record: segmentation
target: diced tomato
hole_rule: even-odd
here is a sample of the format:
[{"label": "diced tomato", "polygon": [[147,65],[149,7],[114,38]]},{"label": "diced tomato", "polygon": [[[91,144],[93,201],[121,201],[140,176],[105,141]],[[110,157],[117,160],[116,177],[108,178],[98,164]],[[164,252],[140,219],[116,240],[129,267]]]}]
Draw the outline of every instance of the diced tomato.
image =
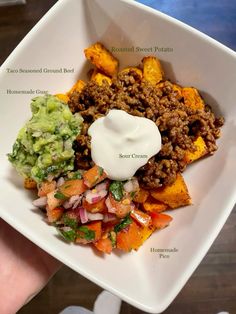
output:
[{"label": "diced tomato", "polygon": [[140,224],[141,226],[146,227],[150,224],[151,220],[151,217],[147,214],[146,214],[143,212],[139,210],[135,209],[133,211],[132,209],[130,216]]},{"label": "diced tomato", "polygon": [[134,202],[140,203],[144,203],[147,199],[149,195],[149,192],[146,190],[142,188],[140,188],[139,191],[137,191],[135,195],[133,201],[134,199]]},{"label": "diced tomato", "polygon": [[90,230],[94,230],[95,232],[95,237],[94,241],[96,241],[101,238],[102,232],[102,225],[101,221],[95,221],[93,222],[89,222],[91,223],[87,224],[87,226]]},{"label": "diced tomato", "polygon": [[126,252],[128,252],[132,250],[133,249],[137,249],[140,245],[141,242],[142,244],[142,237],[140,231],[141,228],[134,222],[132,222],[128,227],[118,232],[116,237],[117,243],[117,248],[118,248]]},{"label": "diced tomato", "polygon": [[118,216],[116,220],[114,220],[107,222],[103,223],[105,222],[102,223],[102,228],[104,233],[107,233],[113,230],[115,225],[119,223],[120,222],[120,218],[119,220]]},{"label": "diced tomato", "polygon": [[42,182],[38,190],[38,196],[41,197],[45,196],[49,193],[55,190],[56,188],[56,181],[50,181],[52,182],[46,181],[44,182]]},{"label": "diced tomato", "polygon": [[120,201],[116,201],[110,193],[109,196],[108,195],[112,207],[115,208],[115,215],[120,218],[124,218],[133,208],[131,204],[132,204],[130,199],[128,197],[123,199]]},{"label": "diced tomato", "polygon": [[51,210],[52,210],[56,208],[57,207],[61,206],[62,202],[63,202],[62,200],[55,197],[55,191],[51,191],[53,192],[49,192],[47,195],[47,205],[50,211]]},{"label": "diced tomato", "polygon": [[116,238],[116,247],[126,252],[128,252],[132,250],[132,249],[136,250],[148,239],[155,229],[156,228],[152,225],[147,226],[149,227],[142,227],[138,225],[134,220],[128,227],[118,232]]},{"label": "diced tomato", "polygon": [[86,191],[87,189],[87,188],[84,183],[82,179],[75,179],[73,180],[69,180],[64,183],[64,184],[59,187],[59,191],[66,197],[70,197],[75,195],[79,195]]},{"label": "diced tomato", "polygon": [[79,229],[81,228],[78,228],[78,236],[76,239],[76,243],[86,244],[89,243],[98,241],[101,238],[102,234],[102,226],[101,221],[96,221],[85,224],[80,227],[85,228],[88,230],[94,231],[94,237],[89,237],[91,236],[86,237],[84,231],[80,231]]},{"label": "diced tomato", "polygon": [[107,212],[107,208],[105,204],[105,198],[101,199],[99,202],[92,204],[88,203],[85,198],[83,198],[82,205],[87,211],[94,213],[100,212],[103,213]]},{"label": "diced tomato", "polygon": [[102,238],[100,239],[96,242],[95,241],[94,245],[99,251],[109,254],[110,254],[112,250],[112,243],[110,239],[109,238],[105,238],[105,239]]},{"label": "diced tomato", "polygon": [[158,229],[162,229],[169,225],[169,224],[173,219],[172,217],[166,214],[151,212],[150,211],[150,215],[152,220],[152,224]]},{"label": "diced tomato", "polygon": [[46,206],[48,221],[51,223],[55,222],[61,218],[63,214],[64,209],[61,207],[57,207],[53,209],[49,209],[48,206]]},{"label": "diced tomato", "polygon": [[94,186],[105,179],[107,176],[107,175],[103,169],[103,168],[100,167],[96,165],[84,173],[83,177],[85,185],[90,188]]}]

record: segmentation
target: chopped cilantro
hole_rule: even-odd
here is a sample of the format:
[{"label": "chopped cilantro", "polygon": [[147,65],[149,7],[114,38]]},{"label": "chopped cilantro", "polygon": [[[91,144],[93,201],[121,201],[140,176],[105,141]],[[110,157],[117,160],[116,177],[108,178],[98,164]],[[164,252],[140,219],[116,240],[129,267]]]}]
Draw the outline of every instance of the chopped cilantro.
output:
[{"label": "chopped cilantro", "polygon": [[119,181],[113,181],[110,185],[109,190],[112,194],[112,196],[113,196],[115,200],[120,201],[123,197],[124,193],[123,182]]},{"label": "chopped cilantro", "polygon": [[78,226],[78,221],[75,219],[77,218],[73,218],[68,215],[68,213],[65,213],[62,218],[62,220],[65,226],[71,227],[72,229],[76,229]]},{"label": "chopped cilantro", "polygon": [[83,176],[82,175],[81,171],[77,170],[79,171],[74,172],[72,176],[72,179],[82,179]]},{"label": "chopped cilantro", "polygon": [[84,226],[80,226],[78,229],[79,232],[78,232],[77,236],[81,238],[83,238],[89,241],[92,240],[96,239],[95,238],[95,231],[88,228],[89,227]]},{"label": "chopped cilantro", "polygon": [[66,200],[67,198],[64,194],[60,192],[56,192],[54,195],[55,198],[62,200]]},{"label": "chopped cilantro", "polygon": [[109,234],[109,236],[108,236],[111,241],[113,249],[115,246],[116,248],[116,233],[113,231],[112,230]]},{"label": "chopped cilantro", "polygon": [[115,224],[114,230],[116,233],[120,231],[126,227],[133,222],[132,221],[132,220],[129,214],[125,217],[125,218],[121,220],[121,222],[116,225]]},{"label": "chopped cilantro", "polygon": [[62,231],[64,230],[59,229],[60,234],[62,235],[64,239],[70,242],[74,242],[76,239],[76,231],[72,229],[67,231]]},{"label": "chopped cilantro", "polygon": [[102,176],[104,171],[102,167],[99,167],[98,170],[99,176]]},{"label": "chopped cilantro", "polygon": [[64,189],[67,189],[71,187],[71,184],[69,184],[65,186],[64,185]]},{"label": "chopped cilantro", "polygon": [[136,192],[134,191],[133,190],[130,194],[131,198],[134,199]]}]

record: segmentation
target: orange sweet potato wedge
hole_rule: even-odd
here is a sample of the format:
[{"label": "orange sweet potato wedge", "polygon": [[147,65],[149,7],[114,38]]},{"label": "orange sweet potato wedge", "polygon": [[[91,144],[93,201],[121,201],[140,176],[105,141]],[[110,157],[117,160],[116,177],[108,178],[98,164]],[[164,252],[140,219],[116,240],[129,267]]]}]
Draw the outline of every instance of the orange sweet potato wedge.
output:
[{"label": "orange sweet potato wedge", "polygon": [[109,85],[111,85],[112,81],[111,78],[104,74],[100,72],[96,69],[94,69],[91,76],[91,80],[95,81],[99,86],[103,85],[105,80]]},{"label": "orange sweet potato wedge", "polygon": [[24,188],[27,189],[31,190],[36,189],[37,189],[37,183],[31,178],[25,178],[24,181]]},{"label": "orange sweet potato wedge", "polygon": [[183,95],[185,105],[189,106],[191,108],[197,110],[195,109],[203,110],[205,105],[197,89],[192,87],[185,87],[183,88],[182,89],[182,97]]},{"label": "orange sweet potato wedge", "polygon": [[151,192],[151,196],[155,198],[155,199],[168,205],[171,209],[191,204],[191,199],[186,185],[182,175],[179,172],[175,181],[172,185],[154,189]]},{"label": "orange sweet potato wedge", "polygon": [[207,153],[207,148],[203,138],[200,136],[198,136],[196,140],[194,142],[195,148],[196,146],[196,151],[192,152],[190,151],[186,151],[185,155],[184,160],[187,164],[191,163],[196,160],[197,160],[202,157],[206,155]]},{"label": "orange sweet potato wedge", "polygon": [[56,94],[55,97],[56,97],[60,100],[66,103],[70,102],[69,101],[69,96],[65,94]]},{"label": "orange sweet potato wedge", "polygon": [[144,203],[147,199],[149,195],[149,191],[146,190],[142,188],[140,188],[135,194],[133,201],[139,203]]},{"label": "orange sweet potato wedge", "polygon": [[110,77],[114,76],[117,72],[118,68],[118,61],[101,43],[97,42],[84,50],[85,55],[88,60],[93,64],[102,72]]},{"label": "orange sweet potato wedge", "polygon": [[160,62],[156,57],[152,56],[147,56],[142,59],[143,67],[143,79],[150,82],[151,84],[155,86],[158,83],[163,80],[164,73]]},{"label": "orange sweet potato wedge", "polygon": [[168,205],[162,202],[161,202],[150,196],[143,204],[143,209],[148,212],[162,212],[168,209]]},{"label": "orange sweet potato wedge", "polygon": [[68,92],[66,96],[70,97],[73,92],[77,92],[80,93],[82,91],[86,84],[84,81],[79,79]]}]

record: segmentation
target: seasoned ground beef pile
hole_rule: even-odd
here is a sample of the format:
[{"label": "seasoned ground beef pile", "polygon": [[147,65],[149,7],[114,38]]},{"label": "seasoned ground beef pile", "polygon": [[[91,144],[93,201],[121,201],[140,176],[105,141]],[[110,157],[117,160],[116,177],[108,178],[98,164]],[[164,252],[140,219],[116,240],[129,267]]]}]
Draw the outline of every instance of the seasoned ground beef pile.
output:
[{"label": "seasoned ground beef pile", "polygon": [[127,73],[120,73],[117,78],[113,79],[111,87],[106,82],[101,86],[92,81],[88,82],[81,93],[75,92],[70,96],[69,106],[72,112],[80,112],[84,120],[84,127],[82,133],[77,139],[75,143],[76,157],[76,167],[81,169],[87,169],[91,167],[92,163],[90,151],[90,139],[87,134],[87,130],[91,123],[100,117],[107,114],[110,109],[121,109],[133,115],[148,118],[154,121],[157,125],[160,131],[162,138],[162,148],[160,152],[150,159],[148,163],[137,171],[136,175],[141,185],[146,188],[154,188],[171,184],[175,181],[177,173],[183,171],[187,165],[184,159],[185,151],[188,150],[194,152],[196,148],[193,142],[200,134],[206,143],[208,154],[212,154],[217,148],[216,141],[220,134],[220,128],[223,124],[223,118],[216,118],[209,106],[205,106],[205,110],[194,110],[185,105],[183,100],[176,90],[171,82],[166,81],[158,87],[154,87],[149,83],[141,80],[139,75],[134,70]]}]

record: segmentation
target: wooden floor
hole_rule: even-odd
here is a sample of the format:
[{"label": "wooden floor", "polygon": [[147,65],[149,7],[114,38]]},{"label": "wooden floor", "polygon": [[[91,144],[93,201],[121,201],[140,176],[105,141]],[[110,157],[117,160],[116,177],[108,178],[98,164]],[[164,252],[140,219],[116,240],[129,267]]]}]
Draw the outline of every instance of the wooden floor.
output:
[{"label": "wooden floor", "polygon": [[[226,311],[232,314],[236,314],[236,208],[235,208],[217,239],[204,259],[175,300],[164,313],[169,314],[215,314],[221,311]],[[236,51],[236,0],[209,0],[205,1],[187,0],[142,0],[142,2],[186,22],[217,39]],[[56,314],[65,307],[69,305],[80,305],[92,310],[93,303],[101,288],[90,282],[67,267],[63,267],[40,293],[27,305],[17,313],[22,314]],[[27,0],[27,5],[5,8],[0,8],[0,65],[25,35],[43,15],[56,1],[52,0]],[[144,313],[123,302],[121,314],[140,314]]]}]

